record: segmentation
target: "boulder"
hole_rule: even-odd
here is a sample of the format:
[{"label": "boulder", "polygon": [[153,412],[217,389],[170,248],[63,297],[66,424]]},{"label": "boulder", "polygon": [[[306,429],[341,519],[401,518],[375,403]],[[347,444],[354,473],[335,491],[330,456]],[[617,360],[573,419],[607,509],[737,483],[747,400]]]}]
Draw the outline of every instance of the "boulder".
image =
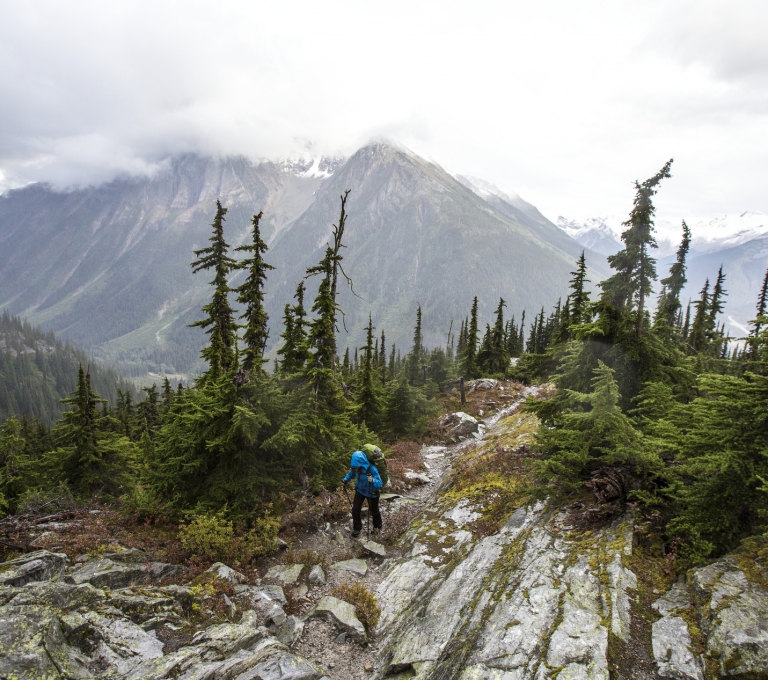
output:
[{"label": "boulder", "polygon": [[308,577],[308,581],[311,585],[316,586],[320,586],[325,585],[326,581],[326,577],[324,571],[320,565],[314,565],[312,568]]},{"label": "boulder", "polygon": [[338,562],[331,565],[331,569],[346,571],[350,572],[362,577],[366,575],[368,567],[364,559],[351,559]]},{"label": "boulder", "polygon": [[302,636],[305,624],[302,620],[295,616],[288,616],[277,632],[276,637],[279,641],[289,647],[297,643]]},{"label": "boulder", "polygon": [[16,595],[11,602],[15,606],[30,604],[41,604],[61,610],[76,609],[80,607],[90,607],[105,600],[105,592],[95,588],[89,584],[73,585],[58,581],[49,581],[47,582],[36,582],[30,583],[18,590]]},{"label": "boulder", "polygon": [[364,626],[357,617],[354,606],[340,599],[330,596],[324,596],[310,612],[306,616],[307,619],[317,617],[326,619],[343,632],[362,641],[366,641],[366,635]]},{"label": "boulder", "polygon": [[277,585],[264,585],[259,588],[259,593],[263,593],[269,598],[278,602],[283,606],[287,605],[287,599],[281,586]]},{"label": "boulder", "polygon": [[471,394],[477,391],[485,391],[499,387],[499,381],[494,379],[486,378],[482,378],[474,380],[465,383],[467,394]]},{"label": "boulder", "polygon": [[140,561],[136,560],[137,555],[145,556],[140,550],[126,554],[106,554],[99,558],[86,563],[74,572],[65,577],[66,582],[77,585],[85,583],[89,583],[97,588],[119,589],[134,585],[155,583],[164,578],[175,575],[180,570],[180,566],[157,562]]},{"label": "boulder", "polygon": [[451,437],[467,436],[478,431],[478,421],[473,417],[463,412],[453,412],[442,417],[439,422],[440,428],[445,432],[446,436]]},{"label": "boulder", "polygon": [[58,678],[65,677],[78,680],[92,677],[86,666],[89,659],[76,649],[69,646],[62,630],[58,617],[49,608],[33,605],[20,607],[8,606],[0,608],[0,672],[0,677],[9,678]]},{"label": "boulder", "polygon": [[59,578],[68,560],[67,555],[59,553],[52,553],[46,550],[39,550],[0,564],[0,585],[6,585],[19,587],[32,582],[55,580]]},{"label": "boulder", "polygon": [[210,568],[206,570],[206,573],[214,574],[218,578],[229,582],[236,585],[246,582],[246,577],[241,573],[220,562],[215,562]]},{"label": "boulder", "polygon": [[368,552],[374,555],[381,557],[386,557],[386,548],[382,545],[376,542],[372,541],[366,541],[362,543],[362,547]]},{"label": "boulder", "polygon": [[425,474],[412,471],[409,470],[404,473],[404,476],[409,482],[420,485],[424,484],[428,484],[432,481],[429,476]]},{"label": "boulder", "polygon": [[264,577],[269,580],[275,580],[279,581],[285,585],[294,584],[299,578],[304,566],[303,564],[290,564],[286,565],[277,565],[270,568]]}]

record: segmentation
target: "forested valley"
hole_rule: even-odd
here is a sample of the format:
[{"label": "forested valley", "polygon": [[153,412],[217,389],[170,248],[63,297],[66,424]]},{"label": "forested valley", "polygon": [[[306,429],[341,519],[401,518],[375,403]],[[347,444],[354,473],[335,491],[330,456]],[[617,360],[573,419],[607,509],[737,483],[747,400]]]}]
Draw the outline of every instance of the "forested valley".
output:
[{"label": "forested valley", "polygon": [[[608,259],[614,273],[591,295],[584,253],[575,264],[570,287],[553,311],[539,310],[526,319],[505,318],[505,300],[500,298],[494,319],[481,328],[477,298],[468,302],[468,316],[447,330],[444,346],[425,348],[421,333],[421,309],[417,306],[412,346],[403,349],[387,344],[386,331],[368,321],[365,345],[339,352],[338,334],[345,317],[336,300],[341,287],[355,288],[343,269],[344,238],[347,228],[346,193],[323,258],[297,284],[294,304],[286,305],[281,323],[266,317],[263,285],[272,268],[260,230],[261,213],[253,215],[251,242],[231,250],[225,237],[226,208],[218,202],[208,246],[194,252],[193,272],[210,278],[210,300],[196,326],[209,337],[201,354],[208,368],[191,385],[145,387],[141,396],[111,373],[89,366],[86,357],[62,345],[6,314],[2,320],[0,362],[0,508],[9,515],[61,502],[110,506],[143,522],[238,527],[255,555],[274,548],[280,517],[298,497],[335,493],[348,466],[350,453],[368,441],[380,445],[386,454],[402,440],[427,441],[436,436],[430,424],[445,410],[446,394],[463,400],[463,382],[484,377],[515,380],[528,385],[552,382],[556,388],[544,399],[529,398],[525,408],[542,423],[534,443],[535,470],[530,493],[577,498],[588,488],[601,503],[633,504],[642,530],[683,566],[721,555],[766,530],[768,499],[768,273],[759,292],[749,338],[727,338],[721,319],[727,272],[715,271],[692,306],[681,303],[691,233],[684,222],[676,261],[660,280],[654,261],[653,197],[671,170],[671,160],[653,177],[636,185],[636,197],[622,236],[624,249]],[[268,334],[279,325],[282,342],[273,366],[264,358]],[[12,335],[36,350],[32,359],[9,339]],[[238,269],[246,275],[236,289],[227,284]]]}]

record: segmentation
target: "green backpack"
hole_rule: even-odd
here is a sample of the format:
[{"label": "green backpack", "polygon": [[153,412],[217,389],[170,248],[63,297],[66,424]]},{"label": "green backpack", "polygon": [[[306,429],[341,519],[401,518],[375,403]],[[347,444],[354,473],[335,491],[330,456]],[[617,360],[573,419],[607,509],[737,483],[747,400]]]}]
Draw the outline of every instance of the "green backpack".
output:
[{"label": "green backpack", "polygon": [[387,485],[389,478],[386,460],[382,453],[380,448],[371,444],[366,444],[361,449],[371,465],[375,465],[379,473],[383,486]]}]

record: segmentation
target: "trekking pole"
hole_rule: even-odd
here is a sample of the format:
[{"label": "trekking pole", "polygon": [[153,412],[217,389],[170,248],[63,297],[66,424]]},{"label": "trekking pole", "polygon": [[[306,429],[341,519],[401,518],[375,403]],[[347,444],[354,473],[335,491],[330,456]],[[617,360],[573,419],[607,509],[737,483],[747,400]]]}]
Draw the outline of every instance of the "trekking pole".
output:
[{"label": "trekking pole", "polygon": [[370,540],[370,528],[371,506],[371,502],[370,497],[368,501],[367,523],[367,539]]},{"label": "trekking pole", "polygon": [[343,486],[344,490],[349,502],[351,507],[353,507],[353,503],[346,485],[346,483],[344,483]]}]

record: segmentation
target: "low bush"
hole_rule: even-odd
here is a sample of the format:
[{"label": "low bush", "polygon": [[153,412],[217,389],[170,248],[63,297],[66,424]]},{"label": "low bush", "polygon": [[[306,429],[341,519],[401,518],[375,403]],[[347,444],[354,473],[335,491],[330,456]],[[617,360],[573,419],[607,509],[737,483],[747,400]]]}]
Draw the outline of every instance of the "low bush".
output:
[{"label": "low bush", "polygon": [[356,582],[352,584],[343,584],[334,588],[331,592],[332,595],[351,604],[355,607],[357,615],[360,620],[369,630],[375,628],[379,620],[381,613],[381,609],[376,598],[365,586],[362,582]]}]

